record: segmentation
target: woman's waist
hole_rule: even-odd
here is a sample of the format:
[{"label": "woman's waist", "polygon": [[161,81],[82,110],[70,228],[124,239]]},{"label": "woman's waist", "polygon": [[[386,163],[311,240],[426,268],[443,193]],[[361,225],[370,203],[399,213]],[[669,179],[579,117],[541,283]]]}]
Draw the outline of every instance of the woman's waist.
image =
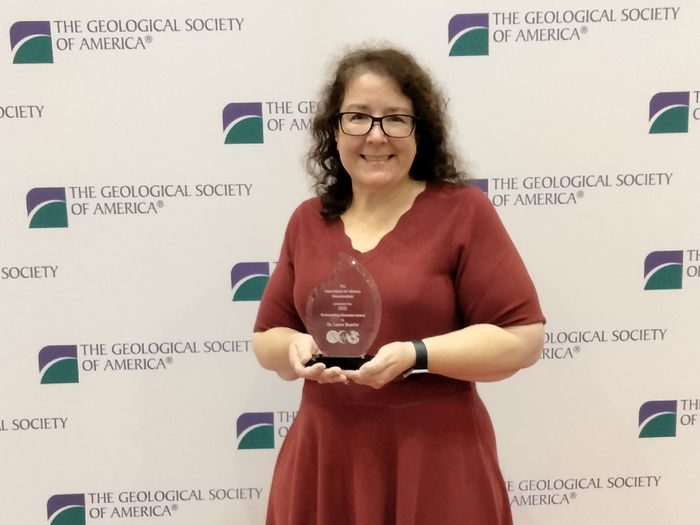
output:
[{"label": "woman's waist", "polygon": [[302,401],[321,406],[341,406],[356,405],[377,407],[398,407],[429,403],[438,399],[448,397],[452,398],[462,396],[467,397],[476,393],[473,383],[449,378],[433,374],[414,374],[402,380],[393,381],[378,389],[350,382],[348,385],[339,383],[329,384],[322,384],[312,381],[305,381],[302,393]]}]

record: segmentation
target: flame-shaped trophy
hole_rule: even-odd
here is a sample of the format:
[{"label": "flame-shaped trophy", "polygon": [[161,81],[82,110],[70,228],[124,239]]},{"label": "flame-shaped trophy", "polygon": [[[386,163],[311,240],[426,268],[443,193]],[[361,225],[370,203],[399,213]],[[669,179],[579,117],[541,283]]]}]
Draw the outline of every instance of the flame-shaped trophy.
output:
[{"label": "flame-shaped trophy", "polygon": [[381,300],[375,281],[369,273],[359,262],[349,255],[341,253],[328,279],[317,286],[311,293],[307,302],[306,317],[307,328],[322,353],[308,362],[307,367],[320,362],[328,367],[337,366],[345,370],[355,370],[372,358],[366,355],[376,337],[381,319]]}]

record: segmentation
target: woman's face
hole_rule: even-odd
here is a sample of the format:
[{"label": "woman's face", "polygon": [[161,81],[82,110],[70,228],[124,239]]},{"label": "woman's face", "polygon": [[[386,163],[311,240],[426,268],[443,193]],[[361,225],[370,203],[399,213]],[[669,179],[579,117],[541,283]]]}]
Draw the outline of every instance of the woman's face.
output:
[{"label": "woman's face", "polygon": [[[415,132],[404,138],[394,138],[386,136],[378,123],[374,123],[368,134],[361,136],[346,135],[338,126],[336,133],[337,148],[344,168],[352,178],[353,189],[381,190],[388,189],[409,179],[409,171],[416,154]],[[359,74],[348,83],[341,106],[340,112],[361,112],[376,117],[394,114],[414,115],[412,102],[402,93],[394,80],[387,76],[369,72]]]}]

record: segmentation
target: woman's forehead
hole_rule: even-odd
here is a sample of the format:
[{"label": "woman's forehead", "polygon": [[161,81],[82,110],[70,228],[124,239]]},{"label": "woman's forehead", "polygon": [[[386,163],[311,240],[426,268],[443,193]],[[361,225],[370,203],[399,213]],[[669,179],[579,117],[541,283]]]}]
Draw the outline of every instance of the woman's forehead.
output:
[{"label": "woman's forehead", "polygon": [[391,111],[404,111],[413,109],[412,102],[401,90],[397,82],[390,76],[368,71],[364,71],[350,78],[346,86],[342,102],[343,107],[351,106],[359,111],[379,106],[384,110]]}]

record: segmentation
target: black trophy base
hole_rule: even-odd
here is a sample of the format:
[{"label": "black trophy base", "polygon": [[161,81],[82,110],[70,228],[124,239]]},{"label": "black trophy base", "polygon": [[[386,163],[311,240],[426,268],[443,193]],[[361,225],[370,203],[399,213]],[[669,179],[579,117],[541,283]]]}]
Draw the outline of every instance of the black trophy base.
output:
[{"label": "black trophy base", "polygon": [[305,366],[308,367],[318,363],[323,363],[328,368],[336,366],[344,370],[357,370],[365,363],[371,360],[373,356],[355,357],[342,357],[318,355],[307,362]]}]

